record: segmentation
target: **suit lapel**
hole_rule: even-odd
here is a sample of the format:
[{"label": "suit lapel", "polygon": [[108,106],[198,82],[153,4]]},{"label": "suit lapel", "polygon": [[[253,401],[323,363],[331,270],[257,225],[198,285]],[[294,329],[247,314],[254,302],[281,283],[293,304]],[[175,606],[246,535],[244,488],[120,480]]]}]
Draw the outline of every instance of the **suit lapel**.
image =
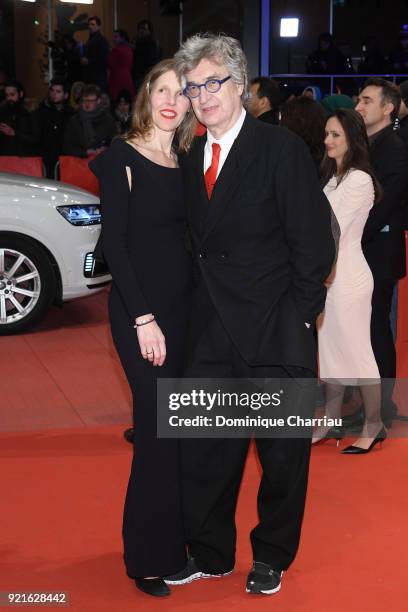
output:
[{"label": "suit lapel", "polygon": [[202,241],[204,242],[223,214],[231,202],[233,193],[239,186],[239,181],[238,162],[234,144],[229,153],[215,184],[211,199],[209,200],[206,192],[207,215],[204,223],[203,230]]},{"label": "suit lapel", "polygon": [[203,168],[204,147],[206,142],[206,136],[198,137],[191,154],[191,162],[186,172],[191,172],[192,176],[191,179],[192,191],[191,196],[189,201],[188,214],[194,227],[196,227],[201,235],[204,221],[208,212],[208,199],[204,181]]},{"label": "suit lapel", "polygon": [[232,146],[225,162],[215,184],[211,200],[208,199],[204,181],[203,170],[203,164],[204,146],[201,158],[201,177],[207,209],[207,215],[204,221],[202,239],[203,244],[233,200],[234,193],[239,189],[247,167],[251,161],[255,152],[254,147],[247,143],[247,139],[251,134],[251,124],[256,121],[247,113],[243,126]]}]

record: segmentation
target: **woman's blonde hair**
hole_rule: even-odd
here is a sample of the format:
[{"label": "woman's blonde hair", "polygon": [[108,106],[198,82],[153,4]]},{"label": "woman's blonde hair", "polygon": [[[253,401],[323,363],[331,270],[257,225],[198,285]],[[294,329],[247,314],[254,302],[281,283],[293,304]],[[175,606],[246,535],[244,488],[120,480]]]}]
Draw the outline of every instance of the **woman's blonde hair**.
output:
[{"label": "woman's blonde hair", "polygon": [[[151,107],[151,95],[152,87],[159,77],[167,72],[172,71],[176,73],[174,59],[164,59],[153,67],[146,76],[135,99],[132,111],[132,118],[130,128],[128,132],[125,136],[126,141],[138,137],[144,139],[151,133],[153,125]],[[183,152],[188,151],[196,132],[197,122],[194,114],[190,109],[176,131],[173,148]]]}]

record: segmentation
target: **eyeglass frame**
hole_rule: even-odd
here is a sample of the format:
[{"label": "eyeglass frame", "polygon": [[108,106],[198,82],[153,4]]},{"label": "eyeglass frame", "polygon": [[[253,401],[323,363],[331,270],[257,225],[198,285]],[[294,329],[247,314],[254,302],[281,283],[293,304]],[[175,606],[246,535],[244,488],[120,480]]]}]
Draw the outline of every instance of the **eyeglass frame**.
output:
[{"label": "eyeglass frame", "polygon": [[[232,78],[231,75],[228,75],[222,79],[212,78],[207,79],[204,83],[200,84],[195,83],[191,83],[187,84],[183,90],[183,94],[190,99],[195,99],[199,97],[201,93],[201,87],[204,87],[208,93],[216,93],[220,90],[223,84],[227,81]],[[199,88],[199,93],[195,96],[190,96],[188,93],[188,88],[192,85]],[[219,86],[217,90],[213,92],[210,92],[207,88],[207,84],[210,82],[217,82]]]}]

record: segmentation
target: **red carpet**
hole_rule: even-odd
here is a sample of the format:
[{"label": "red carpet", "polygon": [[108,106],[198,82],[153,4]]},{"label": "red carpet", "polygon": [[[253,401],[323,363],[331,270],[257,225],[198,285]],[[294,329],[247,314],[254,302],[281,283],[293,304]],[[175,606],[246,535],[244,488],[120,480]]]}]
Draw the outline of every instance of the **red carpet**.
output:
[{"label": "red carpet", "polygon": [[407,610],[406,571],[408,564],[407,532],[408,474],[408,445],[406,440],[396,439],[386,441],[384,448],[363,457],[348,457],[340,455],[334,443],[330,442],[313,449],[309,493],[300,552],[295,563],[284,577],[281,593],[268,597],[249,596],[244,593],[245,576],[251,562],[248,533],[255,520],[255,494],[259,478],[257,465],[253,453],[249,457],[239,503],[238,518],[239,539],[237,568],[233,575],[221,580],[204,580],[173,589],[173,595],[165,600],[155,600],[139,592],[125,575],[121,557],[121,513],[130,460],[130,447],[121,439],[122,427],[112,426],[0,434],[1,492],[0,591],[69,591],[71,599],[70,610],[89,612],[108,610],[116,612],[161,610],[198,612],[234,609],[242,611],[272,609],[277,612],[382,612],[387,609],[396,612]]},{"label": "red carpet", "polygon": [[[171,598],[157,601],[137,591],[125,574],[121,556],[121,513],[130,464],[130,447],[122,438],[123,425],[130,423],[129,392],[111,341],[106,312],[106,292],[65,305],[62,310],[53,308],[45,320],[27,335],[0,338],[1,389],[0,394],[0,483],[1,491],[0,530],[0,591],[69,591],[71,599],[70,611],[93,612],[108,610],[114,612],[166,610],[196,612],[225,611],[232,607],[243,612],[256,609],[280,612],[405,612],[408,608],[405,584],[408,564],[407,525],[408,440],[402,439],[387,440],[382,451],[377,450],[364,457],[342,457],[332,442],[313,449],[309,493],[301,547],[295,563],[284,577],[281,593],[270,597],[251,597],[244,593],[245,578],[251,562],[248,534],[256,519],[255,498],[259,476],[254,454],[249,457],[238,509],[238,549],[236,573],[222,580],[197,581],[189,586],[174,588]],[[401,284],[398,354],[398,376],[408,376],[408,304],[408,279]],[[408,415],[407,396],[402,383],[397,388],[400,412]]]}]

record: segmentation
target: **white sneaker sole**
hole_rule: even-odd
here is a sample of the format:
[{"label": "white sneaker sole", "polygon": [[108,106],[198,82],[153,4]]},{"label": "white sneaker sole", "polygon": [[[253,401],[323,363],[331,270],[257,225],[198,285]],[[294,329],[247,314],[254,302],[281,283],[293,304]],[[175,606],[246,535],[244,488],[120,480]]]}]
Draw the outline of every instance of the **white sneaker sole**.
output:
[{"label": "white sneaker sole", "polygon": [[269,590],[254,591],[247,588],[246,587],[246,592],[252,594],[264,594],[268,595],[273,594],[279,592],[281,588],[281,584],[279,584],[279,586],[273,589]]},{"label": "white sneaker sole", "polygon": [[169,585],[175,586],[188,584],[194,581],[203,577],[203,573],[199,571],[181,580],[175,580],[177,581],[172,580],[164,579],[164,582]]},{"label": "white sneaker sole", "polygon": [[[281,588],[281,581],[278,586],[273,589],[256,591],[246,588],[246,593],[253,594],[261,594],[270,595],[279,592]],[[283,575],[283,574],[283,570],[280,574],[281,580]]]},{"label": "white sneaker sole", "polygon": [[219,574],[208,574],[202,573],[202,578],[221,578],[232,574],[233,572],[233,570],[230,571],[225,573]]},{"label": "white sneaker sole", "polygon": [[206,574],[200,571],[193,574],[184,579],[175,581],[164,579],[164,582],[169,585],[176,586],[188,584],[198,579],[203,578],[207,579],[212,578],[220,578],[232,574],[233,570],[230,571],[223,574],[213,575],[215,574]]}]

